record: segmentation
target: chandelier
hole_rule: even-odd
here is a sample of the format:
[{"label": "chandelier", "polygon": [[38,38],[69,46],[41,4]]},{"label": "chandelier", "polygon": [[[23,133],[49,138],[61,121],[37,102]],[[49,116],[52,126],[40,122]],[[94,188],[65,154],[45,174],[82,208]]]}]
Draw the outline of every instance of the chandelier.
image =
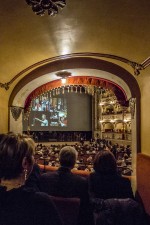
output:
[{"label": "chandelier", "polygon": [[54,16],[59,13],[58,12],[59,8],[62,9],[66,4],[66,0],[26,0],[26,2],[31,8],[32,6],[32,11],[37,15],[43,16],[47,12],[49,16]]}]

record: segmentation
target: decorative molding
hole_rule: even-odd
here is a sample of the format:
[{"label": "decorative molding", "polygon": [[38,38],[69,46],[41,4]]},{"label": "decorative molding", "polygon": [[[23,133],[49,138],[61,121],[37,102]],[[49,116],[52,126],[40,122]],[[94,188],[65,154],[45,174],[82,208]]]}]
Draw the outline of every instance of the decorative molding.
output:
[{"label": "decorative molding", "polygon": [[131,119],[134,119],[135,111],[136,102],[136,98],[130,98],[129,101],[129,105],[131,113]]},{"label": "decorative molding", "polygon": [[10,82],[6,83],[2,84],[4,83],[0,83],[0,87],[6,89],[4,90],[8,90],[9,88],[9,87]]},{"label": "decorative molding", "polygon": [[126,94],[122,88],[114,83],[105,79],[85,76],[84,77],[80,76],[73,76],[67,78],[67,84],[62,86],[62,85],[60,80],[52,81],[41,86],[32,91],[28,97],[26,98],[24,109],[25,109],[25,113],[30,111],[31,103],[32,105],[32,100],[36,98],[41,98],[41,96],[48,95],[50,96],[59,94],[60,90],[63,94],[65,90],[65,89],[69,92],[78,92],[82,93],[82,87],[84,90],[84,92],[93,96],[97,92],[100,96],[102,88],[103,89],[109,89],[113,91],[118,101],[122,106],[127,106],[128,102]]},{"label": "decorative molding", "polygon": [[75,53],[63,55],[58,56],[50,58],[48,58],[44,60],[38,62],[26,68],[14,76],[9,82],[5,83],[0,83],[0,87],[3,88],[5,88],[5,90],[8,90],[10,85],[18,78],[31,70],[33,70],[36,68],[48,63],[65,59],[73,58],[78,57],[87,57],[104,58],[113,59],[127,64],[131,66],[132,67],[134,71],[134,75],[136,76],[140,74],[140,71],[145,69],[146,67],[143,65],[127,59],[119,56],[109,54],[97,53],[83,52],[81,53]]},{"label": "decorative molding", "polygon": [[20,116],[23,109],[22,107],[16,106],[11,106],[10,108],[12,115],[12,116],[15,120],[16,122],[18,120]]}]

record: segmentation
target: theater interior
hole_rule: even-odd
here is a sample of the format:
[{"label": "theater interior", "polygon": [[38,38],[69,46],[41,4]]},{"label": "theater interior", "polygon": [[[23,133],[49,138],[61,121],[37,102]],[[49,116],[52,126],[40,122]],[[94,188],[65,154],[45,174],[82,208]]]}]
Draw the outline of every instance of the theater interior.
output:
[{"label": "theater interior", "polygon": [[12,132],[21,133],[28,133],[35,138],[36,143],[56,144],[80,142],[82,137],[87,142],[98,137],[122,145],[130,145],[132,149],[132,174],[131,179],[133,187],[139,196],[149,217],[150,217],[150,142],[149,134],[150,126],[150,106],[149,102],[150,96],[150,12],[150,0],[142,0],[111,1],[103,0],[84,0],[80,1],[66,0],[66,5],[59,4],[58,11],[40,12],[25,0],[6,0],[1,2],[0,11],[1,30],[0,41],[0,133]]}]

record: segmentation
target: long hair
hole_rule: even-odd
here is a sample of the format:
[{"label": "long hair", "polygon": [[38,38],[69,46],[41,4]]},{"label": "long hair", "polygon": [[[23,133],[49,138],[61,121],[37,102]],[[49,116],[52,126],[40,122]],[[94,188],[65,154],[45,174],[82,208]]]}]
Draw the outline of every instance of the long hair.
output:
[{"label": "long hair", "polygon": [[108,150],[103,150],[98,153],[97,154],[94,160],[94,164],[93,169],[94,167],[95,172],[104,174],[108,174],[111,173],[109,174],[116,173],[117,171],[117,167],[116,160],[113,154]]}]

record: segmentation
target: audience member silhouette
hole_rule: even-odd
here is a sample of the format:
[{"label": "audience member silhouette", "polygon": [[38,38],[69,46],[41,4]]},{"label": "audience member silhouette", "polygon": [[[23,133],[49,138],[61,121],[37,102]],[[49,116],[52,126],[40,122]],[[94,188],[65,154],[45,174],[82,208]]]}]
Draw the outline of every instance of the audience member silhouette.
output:
[{"label": "audience member silhouette", "polygon": [[61,150],[59,154],[59,159],[60,165],[61,165],[57,171],[50,172],[43,174],[42,175],[39,182],[39,186],[40,190],[49,194],[49,195],[69,198],[76,197],[80,198],[81,202],[80,214],[79,219],[79,224],[83,224],[81,225],[87,224],[92,225],[92,215],[89,206],[88,188],[88,184],[87,179],[80,176],[72,173],[71,170],[74,166],[76,162],[77,156],[77,152],[74,147],[68,146],[64,146]]},{"label": "audience member silhouette", "polygon": [[131,183],[129,179],[122,176],[118,174],[116,160],[113,154],[108,150],[103,150],[99,152],[98,152],[94,160],[94,172],[89,175],[89,191],[90,195],[94,197],[103,199],[116,198],[134,198],[131,186]]},{"label": "audience member silhouette", "polygon": [[108,150],[103,150],[98,153],[95,158],[94,163],[94,172],[90,174],[89,179],[89,190],[91,198],[91,204],[93,208],[94,215],[95,225],[136,225],[146,225],[147,223],[145,215],[143,208],[139,203],[134,200],[134,198],[130,182],[128,178],[123,177],[117,173],[117,169],[116,160],[113,154]]},{"label": "audience member silhouette", "polygon": [[60,218],[54,205],[47,194],[33,191],[35,189],[29,189],[24,185],[27,178],[31,172],[34,162],[33,156],[34,152],[34,143],[32,139],[21,135],[9,134],[1,134],[0,137],[0,192],[0,225],[7,225],[62,225]]}]

